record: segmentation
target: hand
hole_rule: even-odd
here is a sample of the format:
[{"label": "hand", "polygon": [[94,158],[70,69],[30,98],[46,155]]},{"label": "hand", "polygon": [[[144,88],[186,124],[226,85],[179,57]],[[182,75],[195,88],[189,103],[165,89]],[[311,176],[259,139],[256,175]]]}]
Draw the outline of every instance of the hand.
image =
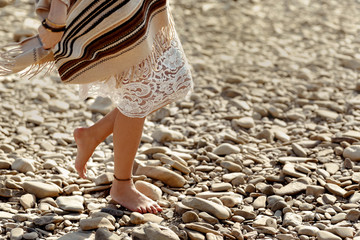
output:
[{"label": "hand", "polygon": [[63,33],[64,32],[51,32],[47,30],[41,25],[38,29],[39,35],[40,38],[43,45],[43,48],[46,50],[50,49],[56,46],[57,43],[62,39]]}]

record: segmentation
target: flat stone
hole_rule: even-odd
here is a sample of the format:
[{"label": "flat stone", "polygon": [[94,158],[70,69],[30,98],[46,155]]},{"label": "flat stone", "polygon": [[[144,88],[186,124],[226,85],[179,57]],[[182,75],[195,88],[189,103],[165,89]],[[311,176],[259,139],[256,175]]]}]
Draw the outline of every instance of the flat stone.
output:
[{"label": "flat stone", "polygon": [[254,201],[252,205],[253,205],[254,209],[265,208],[266,206],[266,201],[267,197],[265,196],[260,196],[258,197],[254,200]]},{"label": "flat stone", "polygon": [[119,238],[120,237],[116,234],[111,232],[106,228],[98,228],[98,230],[96,232],[95,236],[95,240],[118,240]]},{"label": "flat stone", "polygon": [[234,145],[228,143],[224,143],[222,144],[221,144],[217,147],[214,149],[212,153],[213,153],[220,156],[221,155],[226,155],[240,153],[240,148]]},{"label": "flat stone", "polygon": [[134,239],[149,240],[153,239],[160,240],[180,240],[180,239],[173,231],[166,227],[153,223],[148,222],[144,224],[139,227],[133,229],[132,236]]},{"label": "flat stone", "polygon": [[29,240],[33,240],[38,238],[39,236],[37,232],[29,232],[31,233],[26,233],[23,235],[23,239]]},{"label": "flat stone", "polygon": [[40,182],[33,182],[27,181],[23,183],[23,187],[26,192],[33,194],[38,198],[55,197],[57,197],[61,191],[61,189],[57,186],[55,184],[51,184]]},{"label": "flat stone", "polygon": [[319,228],[318,228],[314,226],[300,226],[298,229],[298,234],[310,236],[316,236],[318,231],[319,231]]},{"label": "flat stone", "polygon": [[304,148],[298,144],[296,143],[292,143],[292,149],[297,156],[302,157],[307,157],[307,154]]},{"label": "flat stone", "polygon": [[360,216],[360,211],[356,209],[352,209],[347,213],[346,218],[347,220],[355,222],[359,220]]},{"label": "flat stone", "polygon": [[202,211],[208,212],[208,213],[213,215],[219,219],[229,219],[231,215],[228,208],[225,207],[221,205],[207,200],[196,197],[188,197],[184,199],[183,198],[182,202],[185,206],[193,208]]},{"label": "flat stone", "polygon": [[14,214],[8,212],[2,211],[0,211],[0,220],[4,220],[11,219],[13,218]]},{"label": "flat stone", "polygon": [[293,195],[297,194],[306,190],[308,185],[302,182],[296,181],[294,181],[279,189],[274,189],[274,190],[276,194],[281,196],[286,195]]},{"label": "flat stone", "polygon": [[325,184],[325,187],[329,192],[338,196],[344,197],[347,193],[348,192],[339,186],[335,184],[330,183],[326,183],[328,184]]},{"label": "flat stone", "polygon": [[17,170],[19,172],[24,173],[31,172],[35,172],[36,169],[35,168],[33,164],[33,160],[21,158],[17,158],[12,164],[11,167],[13,170]]},{"label": "flat stone", "polygon": [[93,103],[88,107],[91,112],[96,113],[100,113],[104,115],[105,115],[111,111],[113,110],[114,106],[110,98],[106,98],[102,97],[98,96]]},{"label": "flat stone", "polygon": [[235,124],[241,127],[249,129],[255,127],[255,123],[253,118],[251,117],[243,117],[239,119],[235,119],[233,120]]},{"label": "flat stone", "polygon": [[242,171],[242,167],[240,165],[230,161],[223,161],[220,163],[220,167],[221,166],[226,169],[230,171],[231,172],[240,172]]},{"label": "flat stone", "polygon": [[339,237],[335,235],[334,234],[327,231],[326,231],[321,230],[317,232],[317,236],[316,236],[318,240],[341,240],[341,237]]},{"label": "flat stone", "polygon": [[10,168],[12,164],[10,161],[4,160],[0,160],[0,169],[10,169]]},{"label": "flat stone", "polygon": [[180,141],[184,141],[185,139],[184,135],[181,133],[177,131],[171,130],[165,127],[161,127],[156,129],[155,129],[152,134],[151,137],[158,142],[163,143],[163,142]]},{"label": "flat stone", "polygon": [[144,194],[146,196],[155,201],[160,200],[162,195],[162,190],[158,187],[153,184],[143,181],[139,180],[135,182],[135,186],[137,190]]},{"label": "flat stone", "polygon": [[59,240],[78,240],[91,239],[95,238],[94,233],[90,231],[75,231],[77,232],[73,232],[66,234],[58,239]]},{"label": "flat stone", "polygon": [[83,202],[84,204],[84,198],[81,196],[61,196],[56,199],[56,202],[59,207],[60,208],[66,211],[75,212],[82,212],[84,209]]},{"label": "flat stone", "polygon": [[326,228],[326,231],[328,231],[337,235],[343,238],[353,238],[355,229],[351,227],[331,226],[333,227]]},{"label": "flat stone", "polygon": [[95,179],[94,181],[97,186],[102,185],[106,185],[111,184],[114,179],[113,174],[114,173],[104,173],[102,174]]},{"label": "flat stone", "polygon": [[168,185],[171,187],[182,187],[185,185],[186,181],[184,177],[164,167],[156,166],[147,166],[139,164],[138,169],[137,167],[136,175],[145,175],[148,177],[159,180]]},{"label": "flat stone", "polygon": [[339,164],[333,163],[325,163],[324,165],[327,172],[331,174],[332,175],[336,173],[340,168]]},{"label": "flat stone", "polygon": [[211,185],[211,190],[215,192],[228,191],[230,189],[232,189],[232,185],[229,183],[215,183]]},{"label": "flat stone", "polygon": [[299,178],[301,177],[305,177],[306,175],[302,173],[296,171],[295,169],[295,165],[292,163],[286,163],[283,168],[282,170],[284,174],[295,177]]},{"label": "flat stone", "polygon": [[286,212],[288,213],[285,213],[283,221],[283,225],[284,227],[288,226],[292,226],[294,227],[298,226],[302,224],[302,217],[299,215],[295,213],[290,212]]},{"label": "flat stone", "polygon": [[21,240],[23,238],[24,230],[21,228],[13,228],[10,233],[10,240]]},{"label": "flat stone", "polygon": [[182,216],[182,221],[185,223],[197,222],[199,221],[199,217],[197,213],[194,211],[189,211],[185,212]]},{"label": "flat stone", "polygon": [[85,219],[81,219],[79,224],[81,229],[82,230],[84,231],[97,229],[100,228],[106,228],[109,230],[115,230],[115,228],[109,220],[105,217],[97,217],[95,218]]},{"label": "flat stone", "polygon": [[306,189],[306,195],[314,195],[312,196],[317,197],[319,196],[325,192],[325,188],[321,186],[312,185],[308,185]]},{"label": "flat stone", "polygon": [[320,109],[316,111],[317,115],[322,118],[326,120],[331,120],[333,121],[337,119],[339,115],[338,114],[338,113],[328,110]]}]

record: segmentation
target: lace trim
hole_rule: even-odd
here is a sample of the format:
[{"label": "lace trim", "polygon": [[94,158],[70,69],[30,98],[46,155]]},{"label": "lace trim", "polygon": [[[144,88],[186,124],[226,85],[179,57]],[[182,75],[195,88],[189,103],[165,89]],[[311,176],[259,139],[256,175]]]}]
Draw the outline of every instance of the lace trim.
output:
[{"label": "lace trim", "polygon": [[108,97],[117,104],[117,108],[126,116],[136,118],[141,118],[146,116],[156,110],[174,101],[184,97],[194,88],[189,66],[173,24],[161,29],[156,35],[152,51],[150,55],[137,65],[132,67],[127,71],[121,74],[113,76],[107,79],[87,84],[80,85],[80,97],[84,99],[97,96]]}]

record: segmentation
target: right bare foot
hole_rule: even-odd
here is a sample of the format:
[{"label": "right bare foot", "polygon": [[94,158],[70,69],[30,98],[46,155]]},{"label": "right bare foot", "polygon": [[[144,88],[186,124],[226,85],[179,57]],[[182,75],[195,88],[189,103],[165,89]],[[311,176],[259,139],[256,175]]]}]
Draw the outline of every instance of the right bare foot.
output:
[{"label": "right bare foot", "polygon": [[153,213],[155,214],[162,211],[162,208],[155,202],[149,198],[144,195],[136,189],[132,181],[133,180],[126,181],[122,181],[114,180],[110,192],[110,194],[113,200],[121,205],[131,211],[142,213]]},{"label": "right bare foot", "polygon": [[77,145],[77,154],[75,162],[75,167],[78,173],[81,178],[86,178],[86,164],[89,159],[92,155],[94,151],[97,146],[96,139],[90,133],[88,128],[78,128],[74,130],[74,138]]}]

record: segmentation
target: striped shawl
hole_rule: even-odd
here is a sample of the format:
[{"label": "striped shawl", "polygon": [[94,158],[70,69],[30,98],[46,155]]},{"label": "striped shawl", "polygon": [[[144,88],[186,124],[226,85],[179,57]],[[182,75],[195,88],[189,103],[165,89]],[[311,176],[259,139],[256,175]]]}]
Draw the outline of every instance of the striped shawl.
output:
[{"label": "striped shawl", "polygon": [[[47,51],[42,48],[38,35],[21,42],[19,48],[5,47],[1,55],[2,59],[0,63],[0,74],[7,74],[17,72],[26,69],[25,74],[37,74],[46,65],[55,64],[63,83],[72,83],[81,84],[104,80],[105,81],[114,75],[120,80],[125,77],[134,77],[145,69],[156,68],[156,59],[166,50],[174,35],[173,23],[169,14],[167,0],[77,0],[71,4],[66,22],[67,27],[63,37],[53,50]],[[46,17],[47,9],[46,4],[48,0],[40,0],[37,5],[37,13],[42,17]]]}]

